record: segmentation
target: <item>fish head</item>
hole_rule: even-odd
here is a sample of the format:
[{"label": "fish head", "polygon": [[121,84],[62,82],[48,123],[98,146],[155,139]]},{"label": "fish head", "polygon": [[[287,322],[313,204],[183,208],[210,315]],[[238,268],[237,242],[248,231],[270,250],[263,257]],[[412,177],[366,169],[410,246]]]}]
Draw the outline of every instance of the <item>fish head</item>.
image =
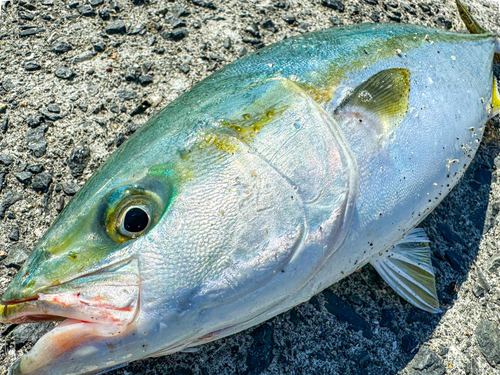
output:
[{"label": "fish head", "polygon": [[[289,267],[290,262],[302,247],[306,235],[305,212],[299,192],[289,179],[252,147],[264,127],[282,124],[283,116],[296,113],[295,108],[258,106],[248,107],[255,99],[255,95],[238,95],[240,101],[222,100],[215,93],[210,100],[187,113],[179,100],[153,118],[116,151],[71,200],[37,245],[4,294],[0,306],[0,322],[16,323],[67,318],[64,322],[40,339],[33,349],[16,364],[14,373],[25,374],[87,373],[153,355],[170,353],[238,331],[250,321],[287,297],[313,271],[309,265]],[[323,121],[324,115],[311,101],[312,121]],[[343,166],[338,154],[332,149],[331,164]],[[280,82],[272,81],[268,90],[286,87]],[[232,120],[234,107],[246,109]],[[302,103],[302,96],[292,91],[298,105]],[[195,90],[189,93],[188,99],[198,98]],[[287,125],[292,132],[296,130],[293,122]]]},{"label": "fish head", "polygon": [[[120,157],[121,150],[110,158],[116,161],[105,165],[90,179],[70,202],[38,243],[3,295],[0,307],[0,323],[22,323],[49,320],[66,320],[42,338],[28,355],[22,358],[16,368],[19,373],[55,373],[67,371],[71,355],[81,358],[74,353],[79,345],[83,347],[104,345],[109,358],[109,349],[106,345],[114,338],[128,336],[135,326],[134,322],[141,313],[140,302],[141,286],[140,259],[141,241],[158,223],[166,211],[172,196],[172,186],[169,182],[170,176],[151,176],[141,163],[135,163],[130,156]],[[93,369],[83,366],[81,361],[73,373],[86,373]],[[97,369],[111,366],[108,359],[106,364],[95,365]]]},{"label": "fish head", "polygon": [[[64,373],[71,367],[73,373],[85,373],[141,358],[166,347],[173,352],[207,335],[211,324],[220,324],[210,319],[202,329],[194,329],[204,308],[219,312],[226,302],[233,301],[270,279],[275,268],[287,261],[300,241],[303,228],[300,215],[292,215],[281,222],[277,215],[259,215],[253,201],[241,201],[241,197],[258,188],[251,185],[257,174],[263,178],[269,167],[256,163],[250,170],[226,150],[206,150],[206,139],[194,137],[186,142],[195,144],[188,157],[181,152],[174,156],[175,160],[149,166],[142,171],[126,170],[106,180],[99,179],[102,169],[75,196],[37,245],[2,297],[1,316],[4,323],[18,323],[65,319],[61,324],[41,338],[32,350],[17,363],[16,371],[20,374]],[[272,238],[284,226],[291,229],[289,235]],[[258,259],[251,253],[263,250]],[[283,256],[276,256],[276,250],[283,250]],[[290,199],[290,209],[296,203]],[[272,246],[265,246],[271,240]]]}]

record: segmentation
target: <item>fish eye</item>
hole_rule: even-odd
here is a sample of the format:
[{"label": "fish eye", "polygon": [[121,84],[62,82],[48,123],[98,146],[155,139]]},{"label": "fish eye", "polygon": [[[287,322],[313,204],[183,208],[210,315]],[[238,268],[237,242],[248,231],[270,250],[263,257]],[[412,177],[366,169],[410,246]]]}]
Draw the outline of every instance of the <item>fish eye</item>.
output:
[{"label": "fish eye", "polygon": [[116,242],[121,243],[135,239],[147,233],[159,220],[164,210],[164,204],[161,198],[154,193],[143,189],[128,189],[121,189],[111,196],[104,213],[105,227],[107,234]]},{"label": "fish eye", "polygon": [[151,220],[149,210],[146,206],[132,206],[123,211],[121,220],[120,229],[121,233],[125,235],[132,236],[139,234],[145,230],[146,230]]}]

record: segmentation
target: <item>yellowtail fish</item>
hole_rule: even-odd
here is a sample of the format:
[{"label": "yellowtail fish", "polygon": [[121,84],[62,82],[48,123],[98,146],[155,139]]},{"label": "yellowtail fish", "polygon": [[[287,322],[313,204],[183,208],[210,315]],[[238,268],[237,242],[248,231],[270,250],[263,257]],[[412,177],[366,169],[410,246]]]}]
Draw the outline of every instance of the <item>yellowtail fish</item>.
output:
[{"label": "yellowtail fish", "polygon": [[410,25],[388,24],[382,25],[364,24],[304,34],[267,47],[226,66],[191,89],[152,118],[109,158],[71,201],[37,245],[4,294],[0,306],[0,322],[18,323],[66,319],[39,340],[32,350],[12,367],[11,374],[89,374],[132,361],[181,351],[244,330],[289,309],[370,262],[395,292],[417,307],[433,313],[439,310],[427,236],[417,225],[437,206],[462,176],[478,148],[487,119],[495,115],[500,107],[493,67],[498,38],[484,31],[459,3],[460,11],[472,35]]}]

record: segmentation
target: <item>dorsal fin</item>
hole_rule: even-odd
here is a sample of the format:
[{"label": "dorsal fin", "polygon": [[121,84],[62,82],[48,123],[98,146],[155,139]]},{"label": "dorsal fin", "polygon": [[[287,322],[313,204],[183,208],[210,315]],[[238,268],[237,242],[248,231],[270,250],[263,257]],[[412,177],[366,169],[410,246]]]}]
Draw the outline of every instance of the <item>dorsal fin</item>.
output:
[{"label": "dorsal fin", "polygon": [[364,117],[370,117],[374,116],[380,124],[379,132],[379,136],[383,136],[388,134],[399,125],[406,115],[408,110],[409,103],[410,81],[410,71],[403,68],[394,68],[381,71],[372,76],[355,88],[353,92],[344,99],[335,111],[335,115],[340,115],[346,111],[353,113],[359,118],[361,124]]},{"label": "dorsal fin", "polygon": [[460,17],[465,25],[468,31],[472,34],[481,34],[488,33],[488,31],[483,28],[472,16],[467,8],[458,0],[456,0],[456,3]]}]

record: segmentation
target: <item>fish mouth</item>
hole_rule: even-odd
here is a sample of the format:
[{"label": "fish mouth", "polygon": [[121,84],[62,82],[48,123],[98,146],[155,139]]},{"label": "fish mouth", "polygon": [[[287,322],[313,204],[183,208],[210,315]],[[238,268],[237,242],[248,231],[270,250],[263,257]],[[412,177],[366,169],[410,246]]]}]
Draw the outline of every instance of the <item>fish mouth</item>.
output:
[{"label": "fish mouth", "polygon": [[109,325],[123,325],[133,321],[137,312],[140,293],[140,282],[137,259],[132,259],[127,261],[114,264],[97,271],[77,278],[59,285],[48,287],[39,292],[35,296],[29,297],[21,301],[1,301],[0,306],[0,323],[14,323],[18,324],[51,320],[60,320],[64,318],[69,318],[89,323],[95,323]]},{"label": "fish mouth", "polygon": [[138,260],[132,259],[125,262],[121,262],[56,286],[48,287],[36,295],[21,301],[10,301],[0,303],[0,322],[18,324],[51,320],[65,320],[42,337],[33,348],[17,365],[15,374],[33,374],[68,350],[86,340],[98,337],[108,337],[122,334],[135,319],[139,311],[140,293],[140,284]]}]

